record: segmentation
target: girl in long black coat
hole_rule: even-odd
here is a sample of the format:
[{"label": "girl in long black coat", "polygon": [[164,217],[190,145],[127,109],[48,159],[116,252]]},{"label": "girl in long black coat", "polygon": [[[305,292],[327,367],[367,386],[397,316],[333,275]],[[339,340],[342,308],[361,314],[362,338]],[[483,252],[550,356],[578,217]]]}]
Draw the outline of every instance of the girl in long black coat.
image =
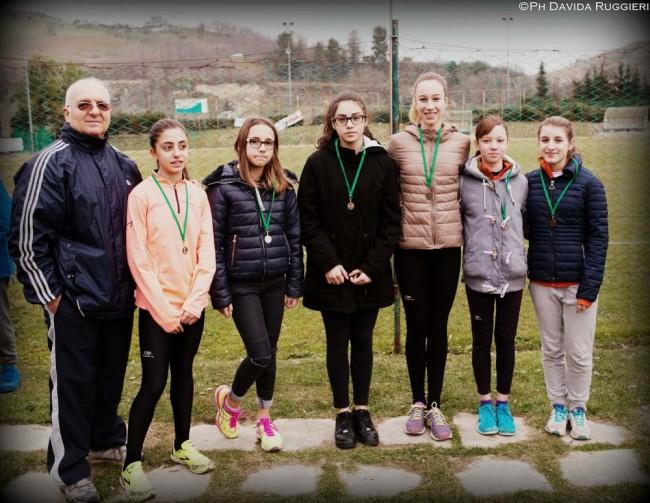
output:
[{"label": "girl in long black coat", "polygon": [[[318,150],[309,157],[302,174],[298,197],[301,225],[301,239],[308,252],[303,304],[308,308],[321,311],[325,327],[327,346],[327,369],[337,413],[335,439],[338,448],[352,448],[358,440],[367,445],[378,445],[378,436],[368,411],[368,400],[372,368],[372,335],[379,309],[393,303],[394,297],[390,259],[400,234],[400,208],[396,166],[385,150],[373,138],[367,127],[367,112],[362,98],[354,92],[344,92],[335,97],[326,111],[323,136],[318,140]],[[350,411],[349,389],[350,372],[352,377],[354,408]],[[348,345],[351,345],[351,357],[348,361]]]}]

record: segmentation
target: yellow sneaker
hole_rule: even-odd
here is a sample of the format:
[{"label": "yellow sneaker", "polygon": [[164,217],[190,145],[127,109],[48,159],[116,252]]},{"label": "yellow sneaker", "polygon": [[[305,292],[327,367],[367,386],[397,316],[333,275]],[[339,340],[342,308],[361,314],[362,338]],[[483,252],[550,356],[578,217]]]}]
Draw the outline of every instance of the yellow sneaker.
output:
[{"label": "yellow sneaker", "polygon": [[155,496],[153,489],[143,470],[141,461],[137,461],[129,464],[121,473],[119,480],[130,501],[144,501]]},{"label": "yellow sneaker", "polygon": [[271,420],[270,418],[264,417],[259,420],[256,426],[257,438],[260,443],[262,449],[267,452],[279,452],[283,447],[283,440],[277,428]]},{"label": "yellow sneaker", "polygon": [[240,413],[240,409],[227,411],[226,408],[226,398],[230,392],[230,387],[226,385],[220,385],[215,391],[214,397],[216,408],[216,412],[215,423],[221,433],[227,438],[235,438],[239,436],[239,425],[238,420]]},{"label": "yellow sneaker", "polygon": [[189,439],[181,443],[181,447],[178,451],[172,448],[171,460],[178,464],[182,464],[188,467],[192,473],[200,474],[205,473],[214,469],[214,463],[210,459],[195,448]]}]

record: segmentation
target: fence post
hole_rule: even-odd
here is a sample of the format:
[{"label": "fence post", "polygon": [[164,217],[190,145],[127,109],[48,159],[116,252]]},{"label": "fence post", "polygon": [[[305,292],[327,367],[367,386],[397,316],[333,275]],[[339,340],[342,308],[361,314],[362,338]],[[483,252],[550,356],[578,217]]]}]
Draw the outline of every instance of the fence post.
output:
[{"label": "fence post", "polygon": [[30,90],[29,67],[29,61],[25,67],[26,94],[27,107],[28,115],[29,129],[30,149],[31,153],[35,151],[34,138],[34,132],[32,115],[31,102]]},{"label": "fence post", "polygon": [[[391,116],[390,121],[392,134],[399,132],[400,118],[399,75],[398,40],[399,36],[398,19],[392,19],[392,1],[391,4],[391,101]],[[394,353],[401,353],[400,317],[400,297],[393,265],[394,301]]]}]

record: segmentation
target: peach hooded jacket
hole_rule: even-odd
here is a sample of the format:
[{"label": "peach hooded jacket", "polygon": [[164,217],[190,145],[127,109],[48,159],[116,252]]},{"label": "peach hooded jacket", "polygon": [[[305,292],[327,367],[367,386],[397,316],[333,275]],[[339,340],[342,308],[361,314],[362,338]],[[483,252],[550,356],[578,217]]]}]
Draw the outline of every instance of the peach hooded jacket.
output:
[{"label": "peach hooded jacket", "polygon": [[[468,136],[459,132],[454,125],[444,124],[435,167],[434,177],[430,189],[425,184],[418,126],[411,124],[403,131],[392,136],[388,146],[388,152],[397,162],[399,170],[402,210],[402,231],[398,247],[405,249],[435,249],[463,246],[462,222],[459,201],[459,175],[469,155],[470,141]],[[424,142],[427,165],[431,162],[434,153],[436,132],[424,130]]]},{"label": "peach hooded jacket", "polygon": [[[153,174],[135,187],[128,198],[126,243],[129,267],[136,284],[135,301],[137,306],[148,311],[159,326],[168,332],[177,327],[183,310],[199,318],[209,299],[208,293],[216,267],[211,211],[205,191],[198,183],[184,179],[174,185],[166,178]],[[185,216],[185,185],[188,189],[189,207],[185,244],[189,252],[184,254],[181,236],[170,210],[153,178],[155,176],[166,195],[182,228]]]}]

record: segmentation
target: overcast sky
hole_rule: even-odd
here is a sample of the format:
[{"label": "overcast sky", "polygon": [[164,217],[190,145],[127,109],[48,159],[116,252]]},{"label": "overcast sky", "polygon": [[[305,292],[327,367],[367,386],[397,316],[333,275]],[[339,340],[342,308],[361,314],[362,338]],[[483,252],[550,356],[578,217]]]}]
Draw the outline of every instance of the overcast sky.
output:
[{"label": "overcast sky", "polygon": [[[454,59],[481,59],[472,56],[478,51],[504,51],[509,46],[512,64],[526,65],[527,56],[518,58],[516,52],[558,50],[568,54],[557,56],[557,62],[577,57],[588,57],[604,50],[619,48],[630,43],[648,39],[645,29],[650,19],[650,12],[623,12],[605,11],[598,5],[624,4],[631,7],[632,2],[573,2],[573,7],[561,10],[561,1],[522,2],[517,0],[475,1],[393,0],[393,17],[399,20],[401,49],[400,56],[410,56],[416,59],[433,59],[457,54]],[[285,28],[283,22],[293,22],[293,31],[303,36],[309,45],[334,37],[345,43],[350,31],[356,30],[362,42],[368,42],[363,48],[369,52],[373,26],[389,24],[389,0],[329,0],[316,2],[287,0],[270,1],[174,0],[145,1],[133,0],[117,5],[111,1],[95,2],[84,0],[10,0],[10,9],[38,11],[70,20],[81,19],[104,24],[123,23],[139,26],[153,16],[161,16],[173,23],[188,25],[211,24],[216,21],[249,28],[273,38]],[[512,21],[503,21],[503,17],[512,17]],[[650,8],[650,3],[644,3],[645,8]]]}]

